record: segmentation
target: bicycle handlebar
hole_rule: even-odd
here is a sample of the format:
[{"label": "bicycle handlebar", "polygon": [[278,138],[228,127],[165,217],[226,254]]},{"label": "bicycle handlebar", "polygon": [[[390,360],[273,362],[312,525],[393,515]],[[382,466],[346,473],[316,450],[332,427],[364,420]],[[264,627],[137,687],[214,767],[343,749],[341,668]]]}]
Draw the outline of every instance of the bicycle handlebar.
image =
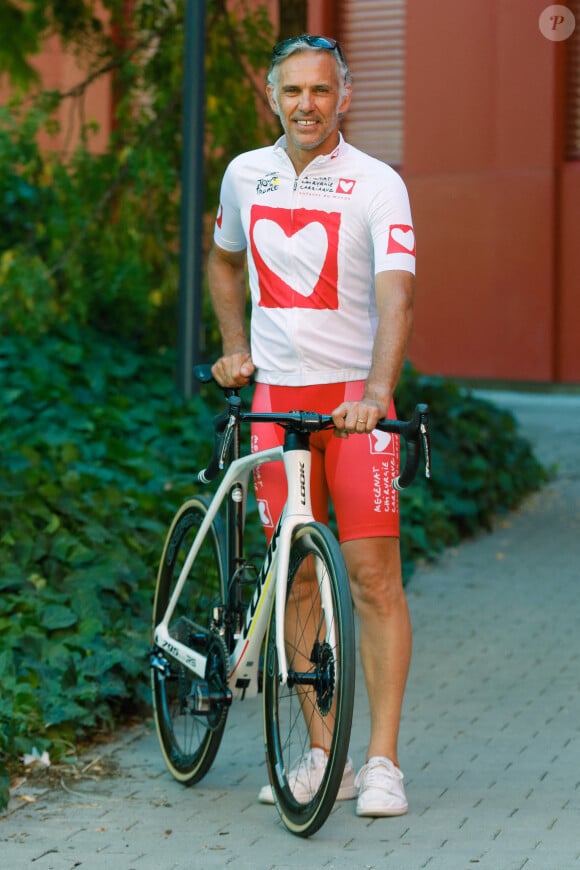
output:
[{"label": "bicycle handlebar", "polygon": [[[300,432],[311,433],[335,427],[331,415],[304,411],[294,411],[283,413],[261,412],[243,412],[237,390],[225,388],[224,392],[227,398],[227,411],[221,413],[214,418],[214,448],[212,456],[206,468],[196,475],[199,483],[208,483],[216,478],[225,465],[230,444],[235,430],[240,422],[273,422]],[[406,444],[406,451],[404,468],[398,477],[393,480],[393,487],[399,491],[410,485],[416,476],[421,457],[421,447],[425,461],[425,478],[431,477],[430,464],[429,414],[427,404],[418,404],[411,419],[407,421],[384,418],[378,421],[375,428],[382,431],[402,436]],[[202,383],[213,382],[210,365],[198,365],[194,369],[196,379]]]}]

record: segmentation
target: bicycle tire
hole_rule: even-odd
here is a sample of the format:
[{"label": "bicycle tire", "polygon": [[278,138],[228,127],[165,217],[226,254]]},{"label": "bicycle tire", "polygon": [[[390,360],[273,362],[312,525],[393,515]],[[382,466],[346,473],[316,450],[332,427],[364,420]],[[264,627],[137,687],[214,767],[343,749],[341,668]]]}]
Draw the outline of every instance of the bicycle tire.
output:
[{"label": "bicycle tire", "polygon": [[[173,777],[184,785],[190,786],[201,780],[213,763],[223,735],[228,709],[226,705],[214,707],[209,715],[194,714],[187,705],[195,680],[205,681],[209,674],[193,674],[165,651],[159,651],[165,668],[152,667],[151,674],[154,718],[161,750],[166,764]],[[227,648],[212,628],[212,607],[226,602],[227,584],[224,563],[225,531],[220,516],[215,516],[193,564],[169,626],[170,635],[207,656],[212,650],[212,680],[227,681],[227,667],[220,677],[220,661],[227,660]],[[166,539],[159,568],[153,610],[153,632],[162,619],[172,595],[182,566],[197,532],[208,511],[209,501],[202,495],[187,500],[175,515]],[[225,648],[220,657],[220,643]]]},{"label": "bicycle tire", "polygon": [[[285,614],[285,641],[289,672],[295,670],[294,665],[307,666],[314,680],[314,686],[280,685],[276,636],[275,604],[272,609],[266,638],[263,699],[265,746],[271,785],[280,817],[288,830],[302,837],[309,837],[324,824],[334,805],[341,782],[347,758],[353,714],[355,671],[355,641],[353,611],[348,578],[339,544],[328,528],[314,521],[298,528],[291,544]],[[322,728],[328,759],[322,780],[309,796],[300,800],[293,792],[289,779],[291,771],[310,749],[314,727]],[[297,572],[306,563],[306,570],[312,567],[313,558],[319,581],[308,585],[308,595],[304,594],[305,586]],[[321,602],[324,593],[325,607]]]}]

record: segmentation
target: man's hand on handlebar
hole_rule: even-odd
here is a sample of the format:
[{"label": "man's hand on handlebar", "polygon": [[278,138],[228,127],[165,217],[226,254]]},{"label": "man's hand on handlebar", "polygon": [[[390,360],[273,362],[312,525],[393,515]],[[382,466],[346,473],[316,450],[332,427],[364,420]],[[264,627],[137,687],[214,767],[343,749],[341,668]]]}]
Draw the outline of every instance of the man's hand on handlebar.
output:
[{"label": "man's hand on handlebar", "polygon": [[235,389],[240,388],[249,384],[255,369],[250,353],[247,351],[239,351],[220,358],[215,362],[211,369],[213,377],[221,387]]},{"label": "man's hand on handlebar", "polygon": [[338,437],[346,438],[350,434],[358,434],[369,433],[375,428],[377,421],[387,415],[388,405],[380,404],[375,400],[363,397],[360,401],[346,401],[340,404],[332,413],[335,426],[334,434]]}]

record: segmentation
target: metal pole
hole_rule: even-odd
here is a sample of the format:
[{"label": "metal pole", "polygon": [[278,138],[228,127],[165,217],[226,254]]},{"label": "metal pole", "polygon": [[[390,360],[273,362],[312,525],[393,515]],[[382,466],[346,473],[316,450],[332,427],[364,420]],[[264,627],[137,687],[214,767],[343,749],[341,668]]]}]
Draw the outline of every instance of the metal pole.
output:
[{"label": "metal pole", "polygon": [[186,399],[190,398],[194,389],[193,366],[200,358],[202,276],[203,182],[204,111],[205,97],[204,79],[205,43],[205,0],[186,0],[185,7],[184,71],[183,82],[182,176],[180,231],[180,265],[177,387]]}]

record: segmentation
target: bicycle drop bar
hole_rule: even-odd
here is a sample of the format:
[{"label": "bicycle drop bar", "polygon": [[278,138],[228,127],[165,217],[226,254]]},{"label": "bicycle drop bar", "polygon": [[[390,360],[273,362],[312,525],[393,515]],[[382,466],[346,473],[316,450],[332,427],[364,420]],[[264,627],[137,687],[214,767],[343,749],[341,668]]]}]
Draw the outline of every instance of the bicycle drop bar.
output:
[{"label": "bicycle drop bar", "polygon": [[[213,454],[206,468],[196,475],[199,483],[208,483],[215,479],[225,466],[231,441],[236,427],[242,422],[272,422],[299,432],[310,433],[332,428],[334,424],[331,415],[302,411],[293,411],[285,413],[259,412],[241,412],[241,401],[236,391],[226,390],[227,410],[214,418],[214,447]],[[429,413],[427,404],[418,404],[411,419],[407,421],[384,419],[379,420],[375,428],[382,431],[400,435],[404,439],[406,447],[404,468],[399,476],[393,480],[393,487],[398,490],[402,490],[411,484],[415,477],[419,466],[422,451],[425,459],[425,478],[431,477],[430,462]],[[210,366],[197,366],[195,375],[199,381],[206,383],[212,380]]]}]

